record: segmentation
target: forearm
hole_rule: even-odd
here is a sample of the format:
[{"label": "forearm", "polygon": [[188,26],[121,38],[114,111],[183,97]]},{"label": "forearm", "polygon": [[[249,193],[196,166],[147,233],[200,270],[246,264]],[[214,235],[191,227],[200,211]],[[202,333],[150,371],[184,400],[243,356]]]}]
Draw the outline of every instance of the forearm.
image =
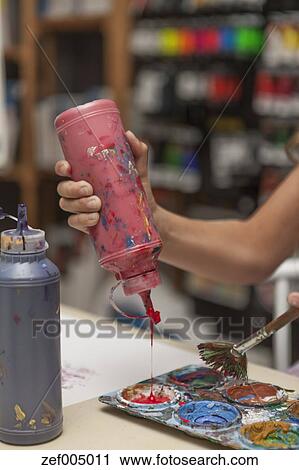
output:
[{"label": "forearm", "polygon": [[227,221],[197,221],[178,216],[159,208],[158,224],[163,240],[163,248],[161,256],[161,261],[179,268],[205,277],[211,280],[222,282],[252,283],[264,275],[251,256],[251,250],[244,241],[246,229],[245,222],[235,220]]},{"label": "forearm", "polygon": [[284,259],[292,254],[298,245],[299,237],[299,166],[292,173],[265,205],[246,221],[197,221],[175,215],[161,208],[157,209],[156,218],[164,243],[161,260],[176,267],[204,276],[212,280],[224,282],[235,282],[245,284],[257,283],[267,278]]}]

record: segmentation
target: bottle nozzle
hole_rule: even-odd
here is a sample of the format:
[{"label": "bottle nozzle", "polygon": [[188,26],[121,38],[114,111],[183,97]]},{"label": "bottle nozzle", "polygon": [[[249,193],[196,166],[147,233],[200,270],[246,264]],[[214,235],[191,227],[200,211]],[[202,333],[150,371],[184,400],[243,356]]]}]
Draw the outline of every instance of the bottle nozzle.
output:
[{"label": "bottle nozzle", "polygon": [[21,236],[23,235],[24,231],[28,230],[28,225],[27,206],[23,203],[18,205],[18,219],[17,230]]},{"label": "bottle nozzle", "polygon": [[26,204],[18,204],[18,218],[16,218],[7,214],[0,208],[0,219],[7,217],[17,222],[17,228],[12,230],[8,230],[1,233],[1,252],[12,254],[31,254],[40,253],[48,249],[48,245],[45,239],[45,233],[41,230],[34,229],[28,225],[27,208]]}]

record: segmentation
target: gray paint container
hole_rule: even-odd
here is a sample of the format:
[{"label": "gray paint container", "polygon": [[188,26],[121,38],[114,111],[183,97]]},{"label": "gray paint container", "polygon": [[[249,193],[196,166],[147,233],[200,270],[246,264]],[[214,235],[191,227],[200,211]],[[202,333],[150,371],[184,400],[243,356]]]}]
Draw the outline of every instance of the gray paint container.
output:
[{"label": "gray paint container", "polygon": [[62,430],[61,367],[60,340],[60,274],[58,269],[46,256],[47,245],[44,232],[40,230],[34,230],[28,227],[26,209],[25,205],[19,205],[18,229],[4,232],[1,236],[0,271],[0,440],[8,444],[21,445],[33,445],[49,441],[61,434]]}]

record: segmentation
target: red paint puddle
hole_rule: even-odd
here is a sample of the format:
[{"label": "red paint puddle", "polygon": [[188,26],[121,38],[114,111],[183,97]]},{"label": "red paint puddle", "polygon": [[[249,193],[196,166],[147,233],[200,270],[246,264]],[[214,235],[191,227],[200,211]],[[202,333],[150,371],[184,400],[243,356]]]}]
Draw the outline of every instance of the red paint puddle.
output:
[{"label": "red paint puddle", "polygon": [[148,405],[157,404],[161,404],[169,402],[169,397],[165,396],[159,396],[157,395],[155,396],[152,389],[151,388],[151,392],[149,396],[147,395],[143,395],[137,398],[132,400],[133,403],[144,404],[150,404]]}]

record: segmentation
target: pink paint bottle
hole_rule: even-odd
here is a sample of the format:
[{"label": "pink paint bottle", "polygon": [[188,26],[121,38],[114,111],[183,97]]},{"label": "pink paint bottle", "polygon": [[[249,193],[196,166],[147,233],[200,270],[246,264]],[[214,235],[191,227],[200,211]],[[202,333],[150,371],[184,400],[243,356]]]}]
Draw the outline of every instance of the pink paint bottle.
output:
[{"label": "pink paint bottle", "polygon": [[98,100],[79,107],[70,109],[58,116],[55,125],[65,157],[72,167],[72,177],[75,181],[86,180],[94,187],[94,193],[103,200],[100,220],[97,226],[90,230],[100,264],[105,269],[111,271],[122,284],[125,295],[140,294],[151,317],[154,313],[150,299],[150,290],[160,284],[160,276],[157,268],[158,258],[162,245],[147,199],[142,183],[137,171],[131,149],[128,143],[117,106],[112,100]]}]

